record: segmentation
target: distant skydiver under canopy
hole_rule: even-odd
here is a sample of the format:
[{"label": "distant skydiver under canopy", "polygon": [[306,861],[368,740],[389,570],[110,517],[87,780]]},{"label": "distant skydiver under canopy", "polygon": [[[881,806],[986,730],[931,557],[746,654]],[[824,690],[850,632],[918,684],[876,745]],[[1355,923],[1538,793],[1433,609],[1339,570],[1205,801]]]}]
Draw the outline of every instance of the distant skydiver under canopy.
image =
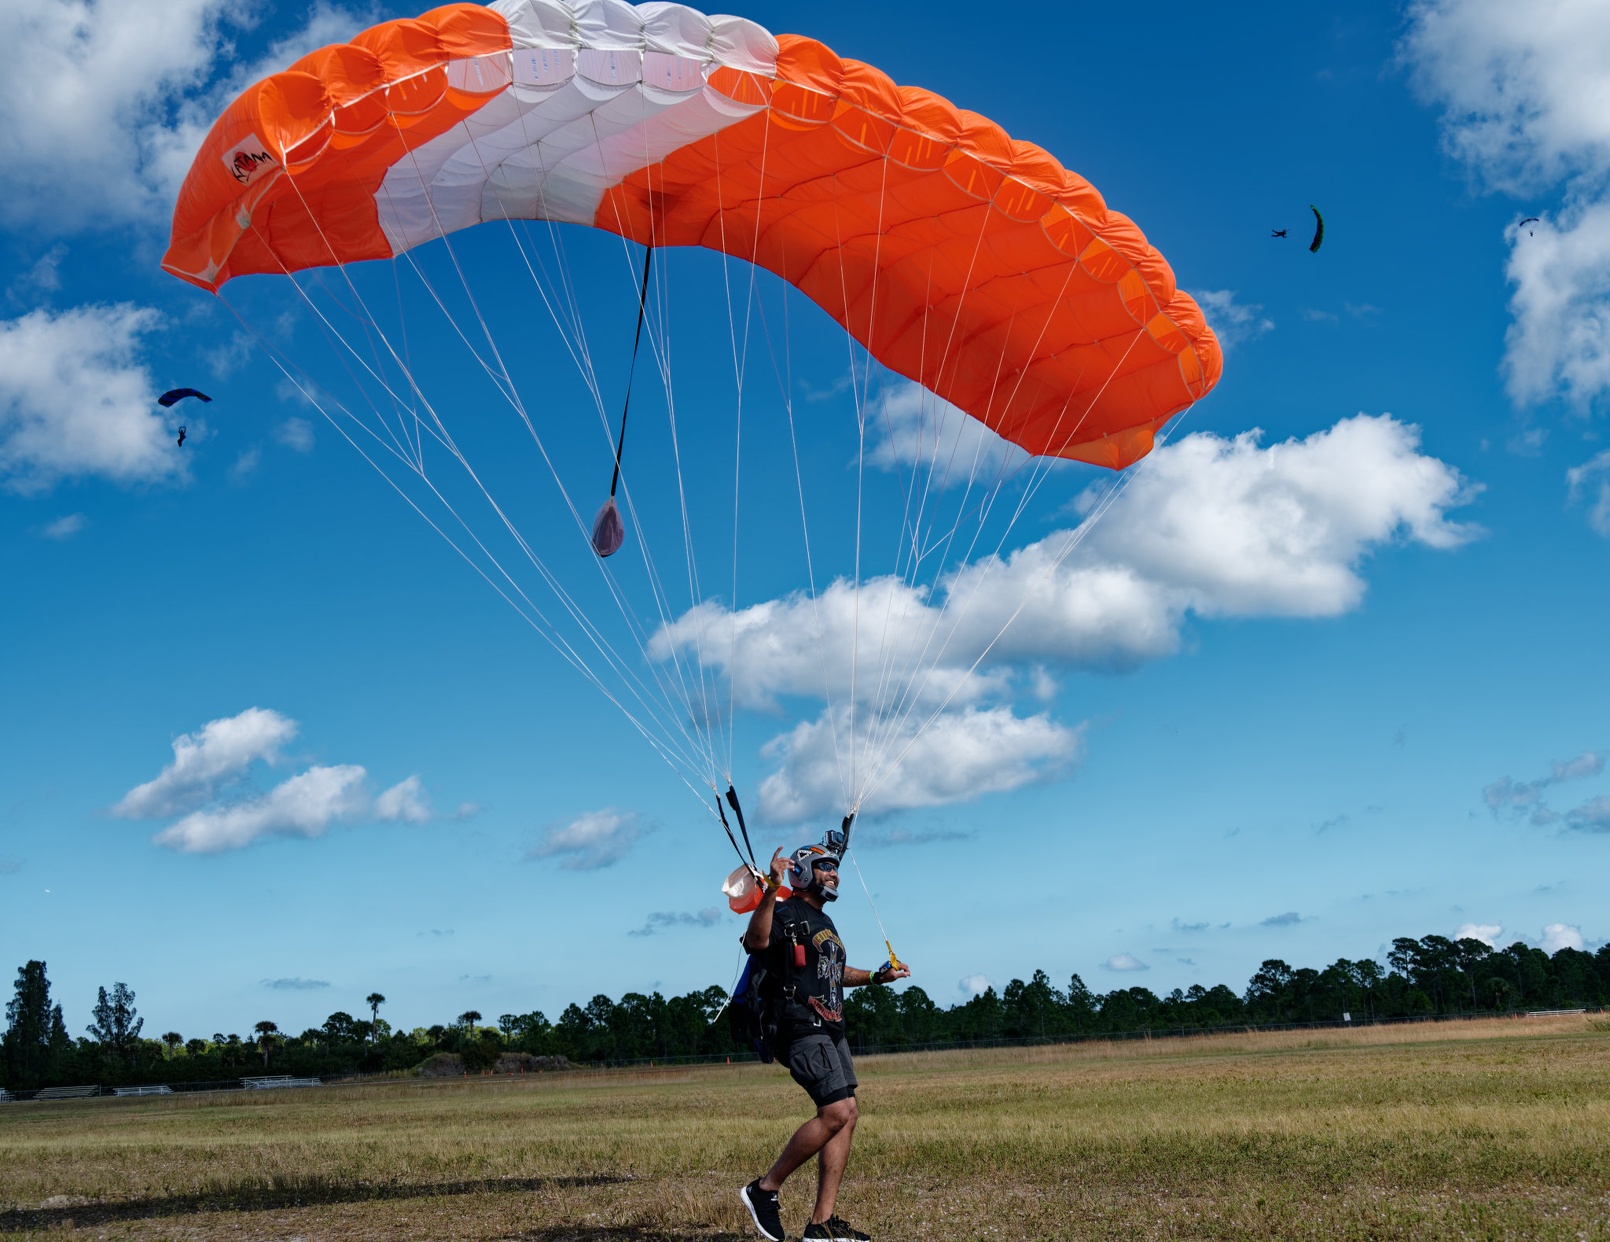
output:
[{"label": "distant skydiver under canopy", "polygon": [[[1530,217],[1524,219],[1519,222],[1518,227],[1524,227],[1529,224],[1539,222],[1539,217]],[[1528,236],[1535,236],[1534,232],[1528,228]]]},{"label": "distant skydiver under canopy", "polygon": [[185,442],[187,435],[187,426],[182,426],[178,429],[177,438],[177,446],[182,447]]}]

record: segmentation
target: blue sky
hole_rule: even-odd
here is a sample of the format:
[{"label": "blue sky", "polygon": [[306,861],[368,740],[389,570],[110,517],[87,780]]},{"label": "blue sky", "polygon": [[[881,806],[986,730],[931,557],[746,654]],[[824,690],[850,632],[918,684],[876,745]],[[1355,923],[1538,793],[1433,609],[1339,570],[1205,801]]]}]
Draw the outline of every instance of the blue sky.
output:
[{"label": "blue sky", "polygon": [[[1311,965],[1381,953],[1391,936],[1431,932],[1593,947],[1607,935],[1596,891],[1610,845],[1610,781],[1603,772],[1610,457],[1599,438],[1610,375],[1610,109],[1610,21],[1598,5],[1445,0],[1296,21],[1276,6],[1124,12],[930,6],[920,25],[897,8],[745,6],[769,30],[799,32],[986,114],[1088,177],[1160,247],[1228,345],[1224,380],[1143,466],[1056,573],[1028,571],[1115,481],[1083,466],[1049,470],[1000,546],[1013,559],[990,598],[1024,609],[987,662],[937,664],[959,691],[866,802],[858,860],[894,944],[941,1004],[1039,968],[1095,987],[1242,984],[1265,956]],[[0,89],[0,148],[11,173],[0,211],[0,681],[0,968],[43,957],[75,1031],[100,985],[128,981],[153,1027],[195,1033],[309,1025],[379,989],[396,1024],[542,1008],[633,989],[678,992],[732,979],[739,926],[717,891],[734,860],[717,824],[626,719],[421,522],[247,338],[227,307],[159,271],[174,191],[211,116],[254,76],[402,10],[177,2],[52,4],[0,16],[12,44],[37,50]],[[746,276],[709,254],[666,255],[649,338],[669,348],[705,611],[676,595],[664,647],[746,638],[705,659],[715,688],[737,662],[731,768],[762,846],[801,844],[842,812],[826,740],[847,649],[805,645],[807,576],[778,369],[792,386],[817,587],[854,572],[857,404],[842,333],[770,278],[758,281],[746,370],[737,595],[732,595],[733,305],[741,324]],[[453,240],[578,508],[589,514],[608,491],[608,433],[505,234],[486,227]],[[589,615],[619,622],[541,464],[472,431],[468,449]],[[617,413],[636,305],[632,259],[616,240],[564,229],[561,240],[609,418]],[[684,575],[664,386],[641,360],[625,474],[664,572]],[[414,285],[406,297],[421,382],[467,418],[498,399]],[[282,284],[244,280],[224,292],[249,325],[338,389],[342,381]],[[865,390],[873,459],[941,409],[876,372]],[[873,461],[863,489],[867,582],[887,570],[899,488]],[[853,875],[835,912],[860,963],[882,960],[873,912]],[[213,394],[180,450],[153,397],[181,383]],[[634,561],[621,560],[645,633],[660,625]],[[1326,246],[1308,254],[1309,202],[1326,213]],[[440,244],[416,252],[425,275],[447,280]],[[355,274],[377,305],[390,268]]]}]

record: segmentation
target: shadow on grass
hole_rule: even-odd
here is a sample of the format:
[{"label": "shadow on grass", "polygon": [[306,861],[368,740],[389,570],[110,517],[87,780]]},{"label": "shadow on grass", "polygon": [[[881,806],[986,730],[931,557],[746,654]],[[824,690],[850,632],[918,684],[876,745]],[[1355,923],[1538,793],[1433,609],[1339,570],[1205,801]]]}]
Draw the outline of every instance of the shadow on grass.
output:
[{"label": "shadow on grass", "polygon": [[[502,1178],[413,1184],[380,1183],[370,1184],[308,1182],[296,1185],[251,1187],[235,1190],[0,1211],[0,1233],[68,1226],[82,1227],[115,1222],[205,1213],[270,1211],[313,1206],[484,1194],[519,1194],[559,1188],[604,1186],[629,1181],[628,1176],[601,1174],[569,1177]],[[595,1229],[570,1233],[552,1232],[531,1236],[533,1241],[556,1242],[573,1237],[580,1242],[615,1242],[616,1238],[648,1241],[665,1235],[636,1233]]]},{"label": "shadow on grass", "polygon": [[655,1227],[560,1227],[509,1236],[500,1242],[748,1242],[744,1236],[703,1230],[669,1232]]}]

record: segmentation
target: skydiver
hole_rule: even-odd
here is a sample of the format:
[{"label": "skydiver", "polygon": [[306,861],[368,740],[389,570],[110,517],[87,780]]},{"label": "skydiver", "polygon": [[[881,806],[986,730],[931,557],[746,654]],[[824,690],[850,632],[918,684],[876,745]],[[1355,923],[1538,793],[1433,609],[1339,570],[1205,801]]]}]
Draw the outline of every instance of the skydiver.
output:
[{"label": "skydiver", "polygon": [[1271,230],[1271,238],[1286,238],[1288,235],[1288,229],[1279,229],[1277,230]]},{"label": "skydiver", "polygon": [[184,425],[178,429],[177,442],[178,447],[182,447],[187,436],[187,429]]},{"label": "skydiver", "polygon": [[[818,1157],[818,1197],[802,1239],[868,1242],[870,1237],[836,1216],[835,1205],[857,1120],[856,1077],[844,1033],[842,988],[887,983],[910,975],[907,965],[888,963],[874,972],[848,966],[846,950],[823,906],[837,898],[839,857],[822,845],[807,845],[788,857],[780,848],[772,859],[765,893],[742,938],[747,952],[766,955],[768,978],[779,981],[776,1003],[780,1005],[778,1060],[786,1062],[795,1081],[809,1093],[817,1112],[795,1132],[772,1167],[739,1192],[761,1235],[776,1242],[784,1239],[777,1193],[785,1180],[814,1155]],[[786,881],[795,887],[792,898],[778,904],[777,891]]]}]

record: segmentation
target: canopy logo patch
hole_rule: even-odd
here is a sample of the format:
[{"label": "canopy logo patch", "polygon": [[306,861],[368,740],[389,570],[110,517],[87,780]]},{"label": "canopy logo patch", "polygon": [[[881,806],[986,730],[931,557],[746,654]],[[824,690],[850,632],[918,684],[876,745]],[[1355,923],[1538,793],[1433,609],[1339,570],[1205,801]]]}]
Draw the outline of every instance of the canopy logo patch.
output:
[{"label": "canopy logo patch", "polygon": [[277,166],[277,162],[260,139],[254,135],[241,141],[223,155],[222,159],[231,176],[242,185],[251,185],[260,175]]}]

